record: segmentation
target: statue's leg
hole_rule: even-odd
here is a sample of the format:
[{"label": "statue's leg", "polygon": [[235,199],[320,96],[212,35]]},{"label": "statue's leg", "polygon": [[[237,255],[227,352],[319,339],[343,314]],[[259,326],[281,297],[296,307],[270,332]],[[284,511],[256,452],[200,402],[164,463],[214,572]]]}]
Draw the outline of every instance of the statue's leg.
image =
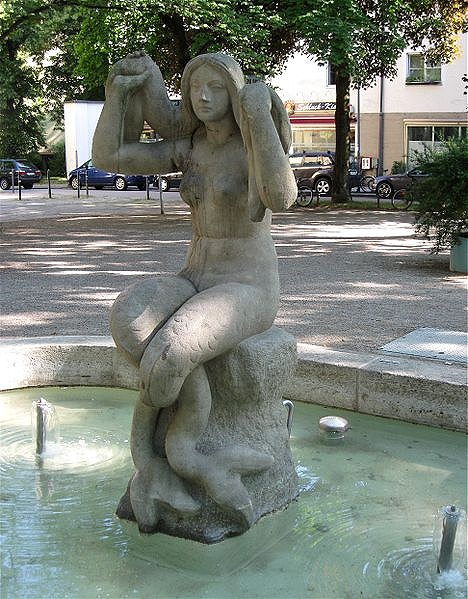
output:
[{"label": "statue's leg", "polygon": [[[186,491],[183,482],[171,468],[166,458],[155,454],[154,447],[154,436],[160,409],[144,404],[141,397],[145,392],[141,391],[140,398],[135,405],[131,436],[131,449],[136,471],[129,485],[130,500],[133,512],[141,530],[150,531],[156,528],[161,506],[169,506],[181,513],[192,513],[198,510],[198,505]],[[133,364],[138,365],[146,347],[156,332],[167,320],[180,305],[195,293],[193,285],[187,280],[177,277],[150,278],[143,282],[131,286],[119,295],[112,309],[111,316],[111,330],[117,346]]]},{"label": "statue's leg", "polygon": [[148,344],[140,360],[141,389],[146,392],[146,401],[156,407],[164,407],[174,404],[186,379],[197,366],[222,354],[236,346],[244,339],[267,330],[271,325],[276,314],[276,304],[272,305],[270,295],[258,286],[235,283],[227,283],[212,287],[195,294],[180,307],[155,334]]},{"label": "statue's leg", "polygon": [[166,438],[166,451],[170,465],[181,477],[196,483],[205,489],[207,493],[220,507],[238,515],[245,528],[249,527],[253,520],[253,509],[249,495],[241,480],[241,475],[266,469],[272,465],[273,461],[271,457],[247,447],[230,445],[208,456],[197,451],[196,446],[207,425],[211,406],[211,392],[204,366],[199,364],[187,378],[179,394],[177,411],[168,430]]},{"label": "statue's leg", "polygon": [[241,481],[241,474],[259,471],[271,466],[272,460],[269,456],[246,447],[232,446],[224,448],[210,456],[205,456],[196,451],[196,443],[206,427],[211,405],[211,394],[203,363],[228,351],[244,339],[264,331],[271,326],[275,310],[262,290],[253,286],[234,284],[224,284],[200,292],[185,302],[154,336],[146,348],[140,363],[142,374],[141,383],[147,396],[142,400],[155,407],[169,406],[178,398],[178,410],[169,428],[166,440],[166,452],[170,465],[182,477],[198,483],[222,507],[238,514],[248,528],[253,517],[251,503],[247,492]]},{"label": "statue's leg", "polygon": [[195,287],[187,279],[176,276],[162,276],[160,277],[152,277],[132,285],[119,294],[111,309],[110,318],[110,326],[112,335],[119,350],[126,355],[127,359],[138,367],[144,351],[154,335],[177,310],[181,305],[196,293]]}]

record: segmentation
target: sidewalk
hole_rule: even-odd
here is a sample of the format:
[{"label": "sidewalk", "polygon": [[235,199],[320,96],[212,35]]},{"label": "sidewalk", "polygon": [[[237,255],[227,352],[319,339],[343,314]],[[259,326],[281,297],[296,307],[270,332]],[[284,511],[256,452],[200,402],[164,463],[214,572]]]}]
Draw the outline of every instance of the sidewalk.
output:
[{"label": "sidewalk", "polygon": [[[120,290],[144,276],[177,271],[181,267],[190,237],[189,213],[176,192],[164,193],[165,214],[161,216],[158,190],[151,190],[150,201],[143,192],[90,191],[90,196],[78,200],[71,190],[54,191],[54,198],[49,200],[46,189],[23,192],[22,202],[12,198],[11,192],[0,192],[2,281],[0,316],[3,336],[108,334],[107,315],[113,300]],[[430,256],[428,242],[414,237],[411,213],[391,211],[327,210],[294,207],[285,213],[274,215],[273,234],[278,253],[282,298],[277,324],[289,330],[299,341],[347,351],[375,351],[384,344],[420,327],[459,331],[466,331],[466,277],[448,271],[448,254]]]}]

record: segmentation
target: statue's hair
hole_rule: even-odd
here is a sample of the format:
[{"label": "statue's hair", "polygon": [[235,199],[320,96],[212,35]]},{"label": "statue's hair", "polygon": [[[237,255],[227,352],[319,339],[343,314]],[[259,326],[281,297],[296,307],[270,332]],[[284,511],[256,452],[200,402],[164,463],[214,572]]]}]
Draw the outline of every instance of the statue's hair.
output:
[{"label": "statue's hair", "polygon": [[[222,74],[226,82],[235,119],[240,128],[240,118],[239,95],[240,90],[246,85],[243,72],[238,62],[228,55],[220,53],[212,53],[197,56],[188,62],[184,70],[181,82],[182,100],[182,108],[187,118],[192,122],[199,126],[200,122],[195,115],[190,98],[190,83],[191,77],[194,71],[201,66],[207,64]],[[272,88],[268,88],[270,92],[272,103],[272,116],[283,147],[285,152],[288,153],[291,143],[291,130],[286,111],[280,99]]]}]

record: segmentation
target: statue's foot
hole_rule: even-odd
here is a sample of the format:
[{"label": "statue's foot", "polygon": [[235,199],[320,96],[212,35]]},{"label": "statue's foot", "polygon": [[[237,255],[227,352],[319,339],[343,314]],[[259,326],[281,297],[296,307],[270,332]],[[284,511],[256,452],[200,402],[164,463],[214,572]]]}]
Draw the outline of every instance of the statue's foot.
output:
[{"label": "statue's foot", "polygon": [[202,458],[205,463],[201,473],[202,484],[209,496],[221,507],[235,514],[239,519],[242,527],[245,531],[251,526],[254,520],[253,506],[247,490],[241,480],[241,475],[264,470],[270,467],[273,463],[273,458],[267,454],[262,453],[249,449],[240,447],[225,448],[212,455]]},{"label": "statue's foot", "polygon": [[194,514],[199,510],[200,506],[186,490],[182,481],[170,467],[166,459],[160,458],[154,458],[145,468],[136,472],[130,484],[130,502],[141,532],[151,532],[156,529],[162,508],[170,508],[181,514],[188,515]]}]

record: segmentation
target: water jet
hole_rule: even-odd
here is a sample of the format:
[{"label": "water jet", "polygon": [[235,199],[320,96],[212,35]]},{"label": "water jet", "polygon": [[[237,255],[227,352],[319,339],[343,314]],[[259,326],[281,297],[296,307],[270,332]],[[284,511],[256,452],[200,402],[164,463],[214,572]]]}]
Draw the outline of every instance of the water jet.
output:
[{"label": "water jet", "polygon": [[440,546],[437,563],[437,572],[440,573],[451,571],[454,559],[454,550],[456,542],[458,524],[464,519],[464,511],[458,508],[454,505],[445,505],[440,511],[442,518],[441,535]]}]

